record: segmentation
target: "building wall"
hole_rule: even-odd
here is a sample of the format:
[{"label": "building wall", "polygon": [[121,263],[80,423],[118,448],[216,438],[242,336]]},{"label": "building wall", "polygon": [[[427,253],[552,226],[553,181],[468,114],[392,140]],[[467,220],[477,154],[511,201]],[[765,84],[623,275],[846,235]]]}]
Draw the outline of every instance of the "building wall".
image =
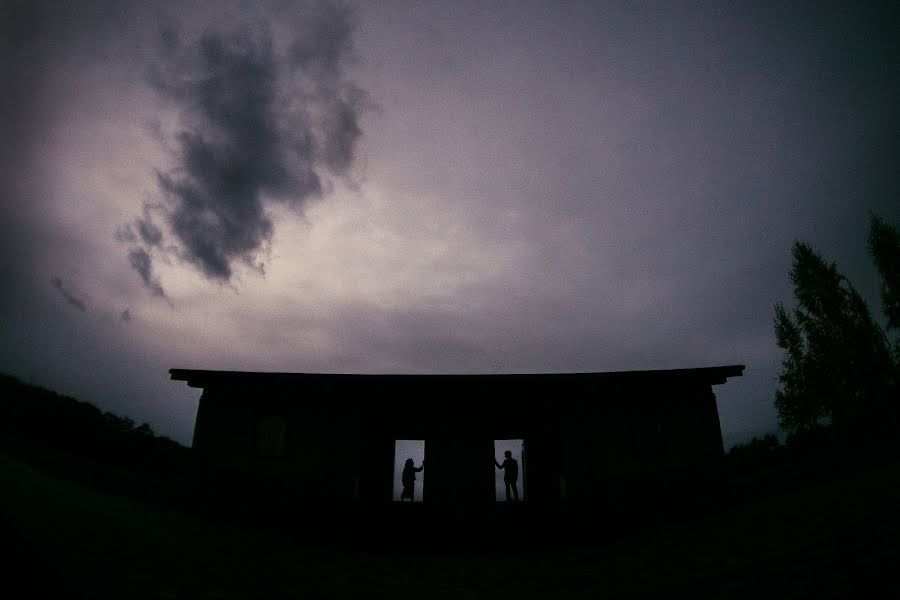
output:
[{"label": "building wall", "polygon": [[273,393],[264,386],[243,386],[224,389],[206,389],[201,397],[194,437],[194,448],[197,453],[215,465],[241,472],[261,473],[310,500],[351,500],[357,496],[359,487],[358,474],[361,454],[358,412],[354,406],[339,406],[317,393],[314,400],[289,392]]},{"label": "building wall", "polygon": [[560,502],[611,507],[642,500],[653,503],[683,493],[683,488],[699,489],[721,461],[723,450],[714,396],[709,385],[690,381],[664,385],[598,385],[589,381],[561,385],[558,379],[535,384],[499,378],[474,389],[463,380],[439,388],[374,389],[371,382],[342,384],[328,378],[300,389],[261,383],[206,388],[201,398],[194,438],[196,453],[225,468],[264,474],[308,501],[361,501],[367,504],[388,503],[392,499],[394,439],[425,439],[428,485],[426,503],[493,502],[493,439],[525,439],[525,481],[529,503],[551,505]]},{"label": "building wall", "polygon": [[573,405],[561,418],[561,499],[568,502],[614,506],[653,500],[662,496],[673,499],[714,475],[723,455],[720,427],[714,399],[709,385],[681,386],[628,386],[589,390],[584,395],[592,400]]}]

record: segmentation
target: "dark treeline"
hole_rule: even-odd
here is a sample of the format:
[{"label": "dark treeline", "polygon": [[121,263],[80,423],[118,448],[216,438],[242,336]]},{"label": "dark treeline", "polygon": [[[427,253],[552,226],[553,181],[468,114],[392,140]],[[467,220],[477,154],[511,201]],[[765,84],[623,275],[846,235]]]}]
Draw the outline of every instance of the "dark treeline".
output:
[{"label": "dark treeline", "polygon": [[43,447],[54,448],[74,455],[149,472],[168,471],[189,453],[187,448],[167,438],[155,435],[151,427],[145,423],[138,425],[131,419],[100,410],[92,404],[24,383],[13,377],[0,374],[0,432],[8,442],[30,442]]},{"label": "dark treeline", "polygon": [[148,486],[148,482],[173,480],[188,472],[191,457],[189,449],[168,438],[155,435],[151,427],[145,423],[139,425],[129,418],[102,411],[88,403],[22,382],[10,376],[0,375],[0,448],[32,463],[38,462],[41,466],[107,487]]},{"label": "dark treeline", "polygon": [[774,433],[731,447],[726,456],[726,475],[731,502],[743,502],[825,481],[845,477],[868,467],[891,460],[891,454],[885,453],[875,456],[852,451],[836,441],[830,427],[822,427],[799,434],[792,435],[783,444]]},{"label": "dark treeline", "polygon": [[205,462],[186,447],[170,439],[155,434],[149,425],[135,423],[132,419],[101,411],[92,404],[23,382],[7,375],[0,375],[0,451],[40,470],[102,491],[168,506],[204,517],[257,526],[285,525],[298,516],[294,497],[262,474],[224,470]]},{"label": "dark treeline", "polygon": [[774,327],[778,345],[784,352],[775,403],[781,428],[788,434],[788,446],[795,440],[819,442],[832,440],[843,446],[846,451],[875,453],[891,449],[900,425],[900,273],[900,229],[875,215],[871,215],[868,236],[868,249],[881,280],[881,301],[887,328],[881,326],[860,294],[838,267],[808,245],[798,241],[793,248],[793,262],[789,272],[795,301],[793,310],[779,303],[775,307]]},{"label": "dark treeline", "polygon": [[845,475],[882,463],[896,461],[900,447],[895,440],[900,424],[900,232],[896,226],[873,214],[870,218],[867,246],[881,280],[881,305],[887,327],[881,326],[857,290],[832,262],[803,242],[797,241],[792,250],[793,259],[789,274],[793,288],[794,308],[777,303],[774,324],[778,345],[784,352],[775,401],[780,426],[786,437],[784,444],[773,434],[733,447],[727,455],[727,471],[734,499],[740,500]]}]

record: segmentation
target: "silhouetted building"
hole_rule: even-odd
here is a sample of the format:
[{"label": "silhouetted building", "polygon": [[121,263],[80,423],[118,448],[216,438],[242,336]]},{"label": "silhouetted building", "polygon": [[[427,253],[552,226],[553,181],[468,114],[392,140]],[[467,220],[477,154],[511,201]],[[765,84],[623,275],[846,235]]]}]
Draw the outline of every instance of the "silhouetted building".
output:
[{"label": "silhouetted building", "polygon": [[557,505],[590,507],[652,505],[708,494],[722,468],[724,451],[716,402],[711,386],[743,374],[743,365],[690,369],[570,374],[450,375],[380,375],[269,373],[171,369],[171,378],[202,389],[193,441],[194,451],[211,463],[229,469],[265,474],[307,502],[354,503],[371,506],[393,501],[395,440],[424,440],[427,487],[424,491],[424,505],[462,506],[495,505],[495,440],[524,439],[521,487],[525,506],[544,507]]}]

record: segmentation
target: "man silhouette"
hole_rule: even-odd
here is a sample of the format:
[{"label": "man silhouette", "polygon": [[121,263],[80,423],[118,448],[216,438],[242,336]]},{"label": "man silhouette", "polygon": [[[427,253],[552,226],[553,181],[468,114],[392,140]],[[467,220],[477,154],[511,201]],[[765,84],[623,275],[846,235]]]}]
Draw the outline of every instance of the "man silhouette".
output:
[{"label": "man silhouette", "polygon": [[[504,471],[504,479],[506,495],[506,501],[510,501],[514,498],[515,502],[519,500],[517,484],[518,474],[518,462],[512,458],[512,452],[508,450],[504,453],[505,459],[502,465],[495,460],[495,467]],[[510,497],[510,491],[512,488],[513,498]]]},{"label": "man silhouette", "polygon": [[403,488],[400,498],[401,503],[405,499],[409,499],[410,502],[414,502],[414,495],[416,477],[415,473],[420,472],[424,469],[424,458],[421,466],[417,468],[414,465],[413,458],[408,458],[405,463],[405,466],[403,470],[401,480]]}]

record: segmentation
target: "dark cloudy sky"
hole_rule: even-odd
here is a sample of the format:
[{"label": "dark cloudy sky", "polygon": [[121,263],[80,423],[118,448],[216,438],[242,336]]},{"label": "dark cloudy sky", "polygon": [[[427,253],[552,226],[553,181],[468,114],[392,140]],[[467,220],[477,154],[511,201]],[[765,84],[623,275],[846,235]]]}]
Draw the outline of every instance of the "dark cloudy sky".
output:
[{"label": "dark cloudy sky", "polygon": [[717,389],[723,430],[729,444],[776,428],[772,401],[780,357],[772,329],[773,304],[788,299],[791,242],[801,238],[827,254],[878,309],[876,275],[864,251],[868,212],[898,220],[898,16],[896,4],[745,2],[373,2],[356,5],[284,0],[268,2],[9,1],[3,2],[0,54],[4,91],[0,100],[0,192],[3,212],[0,227],[0,370],[150,423],[157,431],[187,443],[192,431],[198,392],[167,379],[170,367],[323,372],[481,373],[620,370],[747,364],[745,376]]}]

